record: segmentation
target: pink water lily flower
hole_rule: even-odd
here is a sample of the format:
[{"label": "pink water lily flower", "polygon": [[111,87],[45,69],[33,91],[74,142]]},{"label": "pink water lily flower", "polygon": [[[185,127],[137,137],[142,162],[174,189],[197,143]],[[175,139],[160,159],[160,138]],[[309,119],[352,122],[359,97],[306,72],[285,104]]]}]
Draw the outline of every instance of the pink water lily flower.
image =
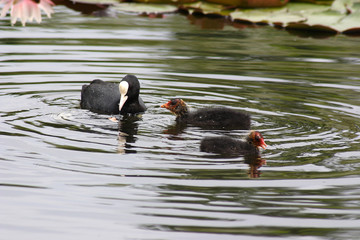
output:
[{"label": "pink water lily flower", "polygon": [[11,7],[10,16],[11,14],[11,24],[14,25],[18,19],[19,19],[24,27],[27,21],[31,22],[35,20],[38,23],[40,23],[42,19],[41,16],[41,9],[46,13],[49,18],[51,17],[51,13],[55,12],[51,9],[54,4],[51,0],[0,0],[0,5],[4,5],[0,15],[0,17],[4,17]]}]

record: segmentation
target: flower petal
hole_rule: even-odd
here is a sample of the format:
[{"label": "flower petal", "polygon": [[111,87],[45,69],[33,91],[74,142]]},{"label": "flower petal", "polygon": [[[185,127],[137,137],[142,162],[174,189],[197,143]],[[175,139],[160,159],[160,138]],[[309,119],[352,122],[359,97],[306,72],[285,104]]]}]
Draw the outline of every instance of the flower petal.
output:
[{"label": "flower petal", "polygon": [[50,0],[40,0],[39,4],[32,0],[0,0],[0,4],[4,4],[3,8],[1,12],[0,17],[4,17],[11,7],[10,13],[11,17],[11,24],[14,25],[18,19],[19,19],[24,27],[27,21],[31,22],[35,20],[38,23],[40,23],[42,19],[41,14],[41,9],[45,12],[50,19],[52,13],[54,13],[52,8],[55,4]]}]

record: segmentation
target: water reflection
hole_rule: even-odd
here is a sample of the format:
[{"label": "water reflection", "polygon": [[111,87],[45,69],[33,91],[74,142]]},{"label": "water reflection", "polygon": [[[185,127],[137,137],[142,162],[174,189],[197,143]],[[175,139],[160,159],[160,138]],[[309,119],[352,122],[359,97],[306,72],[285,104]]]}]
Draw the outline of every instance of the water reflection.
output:
[{"label": "water reflection", "polygon": [[183,122],[179,121],[176,121],[173,125],[169,125],[165,131],[164,129],[162,133],[171,135],[171,139],[172,138],[176,136],[179,135],[184,132],[184,131],[187,127],[187,124]]},{"label": "water reflection", "polygon": [[[260,169],[262,166],[266,165],[266,160],[262,157],[260,152],[247,152],[243,154],[218,154],[206,155],[207,158],[215,159],[220,160],[224,160],[228,161],[232,163],[240,163],[244,162],[244,163],[248,164],[248,168],[247,173],[249,178],[258,178],[260,177],[262,173]],[[244,171],[241,169],[239,169],[239,171]],[[235,159],[233,160],[230,159]]]},{"label": "water reflection", "polygon": [[137,136],[138,132],[139,122],[143,120],[140,114],[129,114],[127,115],[121,116],[121,120],[119,121],[118,122],[118,127],[119,131],[118,136],[118,141],[119,143],[117,152],[120,153],[136,153],[137,151],[133,149],[131,148],[133,148],[131,143],[135,143],[137,139],[136,134]]},{"label": "water reflection", "polygon": [[318,31],[318,29],[311,30],[297,29],[286,29],[288,33],[289,33],[296,36],[304,38],[310,38],[323,39],[331,37],[337,35],[337,32],[335,31]]},{"label": "water reflection", "polygon": [[259,178],[261,174],[261,172],[259,169],[264,165],[266,165],[266,160],[263,158],[262,158],[260,154],[246,154],[244,155],[245,163],[247,163],[249,165],[248,174],[249,178]]},{"label": "water reflection", "polygon": [[224,17],[216,16],[205,16],[201,14],[189,14],[191,15],[187,15],[187,19],[191,22],[189,23],[198,26],[202,29],[216,29],[220,30],[224,28],[227,22],[227,21]]}]

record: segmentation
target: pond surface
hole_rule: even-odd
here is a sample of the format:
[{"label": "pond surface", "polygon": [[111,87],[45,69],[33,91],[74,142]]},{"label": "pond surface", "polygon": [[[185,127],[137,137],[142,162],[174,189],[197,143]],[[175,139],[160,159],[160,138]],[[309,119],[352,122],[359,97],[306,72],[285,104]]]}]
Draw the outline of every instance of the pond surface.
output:
[{"label": "pond surface", "polygon": [[[270,27],[238,29],[227,25],[222,30],[206,29],[180,15],[169,15],[164,20],[120,14],[117,18],[85,17],[63,7],[55,7],[56,14],[39,25],[30,23],[27,27],[10,27],[8,19],[0,21],[0,118],[0,183],[1,239],[277,239],[358,239],[360,229],[360,39],[341,35],[325,39],[301,38]],[[252,113],[252,128],[262,133],[269,147],[261,153],[261,159],[256,163],[249,162],[243,157],[223,158],[198,151],[201,137],[227,135],[242,139],[247,131],[208,130],[190,126],[182,129],[176,128],[174,115],[159,106],[174,97],[181,97],[194,109],[212,106],[224,106]],[[149,110],[141,116],[122,119],[120,125],[108,120],[112,116],[93,113],[79,108],[81,86],[96,78],[117,82],[127,74],[135,74],[141,81],[141,95]]]}]

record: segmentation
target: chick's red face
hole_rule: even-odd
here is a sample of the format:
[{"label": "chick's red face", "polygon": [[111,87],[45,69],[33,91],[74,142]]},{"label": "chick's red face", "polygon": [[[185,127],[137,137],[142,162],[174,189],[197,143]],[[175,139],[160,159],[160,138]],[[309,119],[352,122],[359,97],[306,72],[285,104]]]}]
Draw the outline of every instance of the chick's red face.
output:
[{"label": "chick's red face", "polygon": [[165,104],[161,105],[161,109],[162,108],[170,109],[171,105],[171,100],[169,101]]},{"label": "chick's red face", "polygon": [[266,149],[267,145],[265,142],[263,137],[261,133],[259,132],[254,132],[254,139],[255,145],[258,147],[262,147],[260,148]]},{"label": "chick's red face", "polygon": [[178,108],[183,106],[183,101],[180,99],[172,99],[165,104],[161,105],[162,108],[164,108],[168,109],[173,112],[177,112]]}]

